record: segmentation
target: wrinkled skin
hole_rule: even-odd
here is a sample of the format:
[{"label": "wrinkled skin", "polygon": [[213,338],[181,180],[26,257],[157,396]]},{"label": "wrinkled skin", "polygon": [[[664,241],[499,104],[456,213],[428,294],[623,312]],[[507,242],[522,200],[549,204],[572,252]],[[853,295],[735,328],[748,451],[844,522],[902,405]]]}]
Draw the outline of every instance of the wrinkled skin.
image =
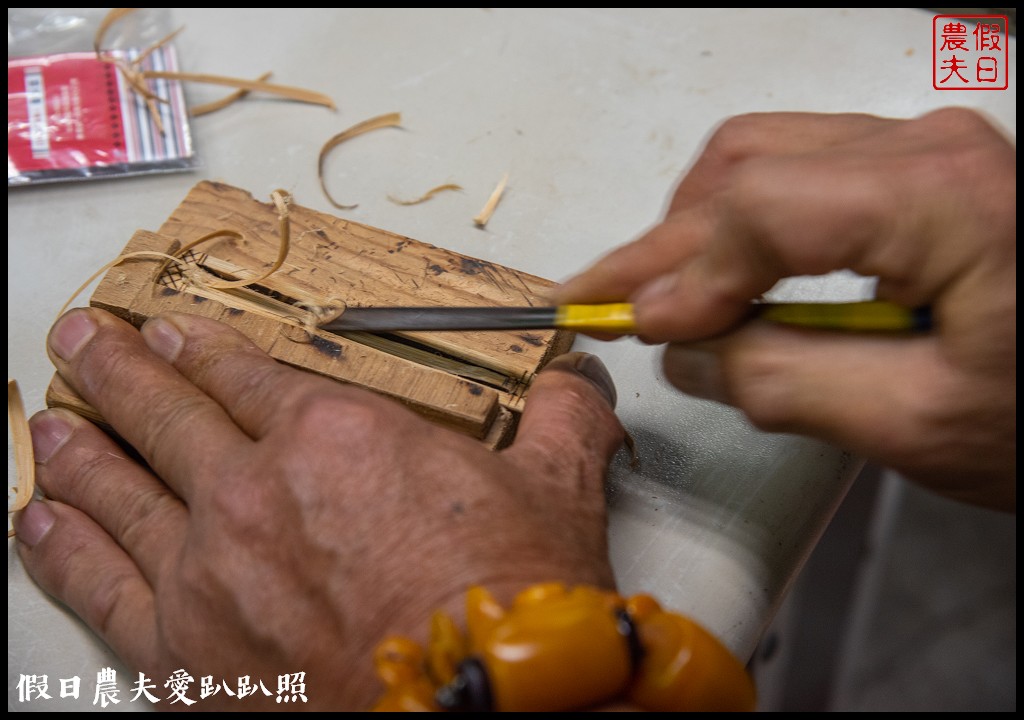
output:
[{"label": "wrinkled skin", "polygon": [[[577,353],[556,359],[538,376],[514,444],[501,453],[428,422],[391,400],[279,364],[228,327],[195,316],[169,315],[148,321],[141,333],[103,311],[79,309],[66,314],[51,331],[49,349],[59,373],[116,428],[145,461],[145,467],[95,426],[66,410],[42,411],[31,420],[39,484],[48,499],[31,503],[15,520],[20,556],[35,582],[75,611],[133,670],[147,673],[161,699],[171,696],[162,683],[180,667],[196,680],[187,696],[198,700],[201,675],[236,687],[240,675],[262,680],[276,697],[278,675],[306,672],[306,709],[368,709],[382,689],[373,673],[372,650],[386,634],[399,633],[425,642],[430,614],[440,608],[460,617],[465,588],[476,582],[494,590],[503,603],[524,586],[549,579],[615,588],[607,551],[603,480],[608,461],[622,444],[623,432],[613,412],[614,386],[598,359]],[[197,703],[193,709],[294,708],[258,694],[242,702],[221,692]],[[163,699],[156,709],[184,709]]]},{"label": "wrinkled skin", "polygon": [[[52,329],[48,349],[58,372],[115,427],[143,462],[88,422],[64,410],[43,411],[31,421],[39,485],[46,494],[15,517],[19,554],[35,582],[78,614],[130,666],[158,684],[177,668],[230,683],[245,674],[273,685],[278,674],[306,672],[307,709],[360,710],[370,706],[382,689],[372,673],[372,648],[389,633],[425,640],[428,617],[438,607],[460,617],[463,590],[475,582],[489,587],[503,603],[527,584],[550,580],[615,587],[607,551],[603,477],[624,435],[613,413],[612,383],[596,358],[576,354],[553,361],[535,382],[514,445],[500,453],[429,423],[392,401],[278,364],[225,326],[191,316],[170,315],[150,320],[140,332],[99,310],[73,310]],[[634,300],[643,340],[666,345],[665,374],[683,391],[733,404],[764,429],[814,435],[880,462],[950,497],[1006,509],[1015,509],[1015,148],[978,115],[965,110],[947,110],[909,121],[850,115],[771,114],[736,117],[721,126],[680,184],[664,221],[561,288],[561,301]],[[781,278],[842,268],[880,277],[879,296],[909,305],[932,305],[939,330],[925,337],[870,337],[823,333],[742,321],[750,302]],[[195,709],[239,708],[238,701],[221,693],[197,704]],[[258,695],[244,706],[294,709]]]},{"label": "wrinkled skin", "polygon": [[[852,114],[834,115],[775,113],[734,117],[718,128],[676,190],[664,219],[638,240],[617,249],[562,286],[556,299],[563,302],[634,301],[640,337],[649,343],[667,343],[663,364],[666,377],[683,392],[734,405],[761,429],[811,435],[853,451],[951,498],[1015,512],[1016,442],[1016,148],[980,114],[964,109],[943,109],[909,121]],[[877,297],[912,307],[931,305],[938,330],[922,337],[850,335],[744,321],[751,302],[781,279],[845,269],[878,279]]]}]

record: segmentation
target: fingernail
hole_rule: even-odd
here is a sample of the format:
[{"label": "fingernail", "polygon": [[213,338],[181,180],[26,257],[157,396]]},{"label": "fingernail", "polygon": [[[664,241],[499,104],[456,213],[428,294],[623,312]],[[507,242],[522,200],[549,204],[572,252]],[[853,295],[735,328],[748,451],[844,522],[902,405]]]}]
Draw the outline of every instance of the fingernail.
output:
[{"label": "fingernail", "polygon": [[170,321],[160,318],[152,318],[143,325],[141,333],[146,343],[153,352],[170,363],[174,363],[184,344],[184,337],[180,330]]},{"label": "fingernail", "polygon": [[663,356],[663,368],[667,380],[678,389],[687,394],[697,397],[724,403],[729,402],[721,361],[718,355],[710,351],[696,349],[679,345],[669,345]]},{"label": "fingernail", "polygon": [[84,310],[73,310],[58,320],[50,336],[50,345],[56,354],[65,361],[70,361],[83,345],[87,343],[96,332],[97,326],[90,314]]},{"label": "fingernail", "polygon": [[606,367],[600,359],[593,355],[581,352],[571,352],[557,357],[550,362],[549,366],[566,365],[585,377],[594,384],[604,397],[613,410],[617,404],[617,392],[612,378]]},{"label": "fingernail", "polygon": [[15,515],[13,523],[16,536],[19,541],[30,547],[37,545],[48,533],[54,525],[56,517],[52,510],[45,502],[38,500],[32,500],[26,507]]},{"label": "fingernail", "polygon": [[674,291],[678,284],[678,275],[674,273],[663,275],[648,283],[638,290],[634,295],[631,302],[638,307],[655,301],[659,298]]},{"label": "fingernail", "polygon": [[36,414],[29,420],[35,463],[45,464],[66,442],[73,432],[73,426],[64,418],[60,412],[47,410]]}]

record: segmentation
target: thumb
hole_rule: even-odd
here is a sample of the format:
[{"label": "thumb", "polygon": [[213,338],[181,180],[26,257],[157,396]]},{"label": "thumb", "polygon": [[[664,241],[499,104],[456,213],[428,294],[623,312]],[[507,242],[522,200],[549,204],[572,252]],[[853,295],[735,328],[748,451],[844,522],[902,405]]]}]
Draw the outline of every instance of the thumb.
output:
[{"label": "thumb", "polygon": [[584,475],[596,474],[602,478],[609,461],[623,443],[625,433],[613,410],[616,400],[614,383],[604,364],[595,356],[580,352],[572,352],[553,358],[534,381],[527,399],[514,442],[505,452],[520,455],[525,462],[541,460],[547,472],[572,481]]}]

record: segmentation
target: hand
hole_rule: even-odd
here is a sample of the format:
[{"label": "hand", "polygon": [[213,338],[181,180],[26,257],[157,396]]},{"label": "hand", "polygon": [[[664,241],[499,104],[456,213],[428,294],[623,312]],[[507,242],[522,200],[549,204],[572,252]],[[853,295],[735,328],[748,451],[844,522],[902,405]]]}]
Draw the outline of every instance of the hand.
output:
[{"label": "hand", "polygon": [[[615,390],[602,364],[592,356],[576,353],[556,358],[536,377],[513,445],[501,453],[428,422],[392,400],[279,364],[235,331],[207,319],[177,314],[151,319],[140,332],[105,312],[89,309],[68,312],[51,331],[48,350],[60,374],[139,452],[147,468],[89,422],[66,410],[42,411],[31,420],[39,484],[48,499],[33,502],[15,518],[19,555],[37,584],[73,609],[134,671],[144,671],[164,699],[163,681],[181,667],[196,680],[187,696],[196,701],[202,675],[236,686],[240,675],[262,680],[275,696],[278,675],[305,672],[306,709],[366,710],[383,689],[374,676],[372,651],[385,634],[399,633],[426,642],[430,615],[438,608],[460,617],[465,588],[476,582],[494,590],[503,604],[524,586],[550,579],[615,588],[607,550],[603,478],[608,463],[624,434],[612,410]],[[286,710],[261,694],[241,701],[222,692],[196,704],[195,709],[255,709],[257,699]],[[163,699],[157,708],[184,709]]]},{"label": "hand", "polygon": [[[717,130],[676,191],[664,221],[635,242],[613,252],[559,289],[558,302],[634,301],[640,337],[649,342],[668,342],[663,364],[668,380],[687,393],[736,405],[761,429],[812,435],[870,458],[955,499],[1015,510],[1016,198],[1015,147],[980,115],[964,109],[946,109],[910,121],[859,115],[769,114],[734,117]],[[744,323],[751,302],[784,277],[821,274],[843,269],[878,278],[877,296],[911,307],[932,305],[938,329],[925,337],[879,337],[794,329],[757,322]]]}]

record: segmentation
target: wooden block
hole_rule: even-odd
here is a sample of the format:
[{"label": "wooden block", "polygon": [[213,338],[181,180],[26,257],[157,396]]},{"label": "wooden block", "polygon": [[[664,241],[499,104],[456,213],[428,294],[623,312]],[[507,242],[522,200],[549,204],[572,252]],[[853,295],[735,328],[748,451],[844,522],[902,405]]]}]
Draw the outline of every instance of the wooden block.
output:
[{"label": "wooden block", "polygon": [[[213,239],[189,252],[187,269],[149,257],[128,260],[108,271],[89,301],[139,326],[154,314],[167,311],[187,312],[213,318],[235,327],[277,360],[392,397],[432,420],[498,448],[510,441],[534,375],[553,357],[570,349],[574,335],[560,331],[395,333],[394,337],[353,333],[341,336],[319,331],[295,318],[309,316],[307,303],[350,307],[415,305],[474,306],[546,304],[541,293],[554,283],[529,274],[292,204],[289,213],[291,249],[281,268],[246,288],[212,289],[201,278],[257,279],[272,268],[282,240],[278,209],[235,187],[206,181],[198,183],[157,232],[137,231],[122,253],[177,254],[182,247],[213,231],[233,231],[238,236]],[[55,380],[48,393],[48,403],[99,416],[63,384]]]}]

